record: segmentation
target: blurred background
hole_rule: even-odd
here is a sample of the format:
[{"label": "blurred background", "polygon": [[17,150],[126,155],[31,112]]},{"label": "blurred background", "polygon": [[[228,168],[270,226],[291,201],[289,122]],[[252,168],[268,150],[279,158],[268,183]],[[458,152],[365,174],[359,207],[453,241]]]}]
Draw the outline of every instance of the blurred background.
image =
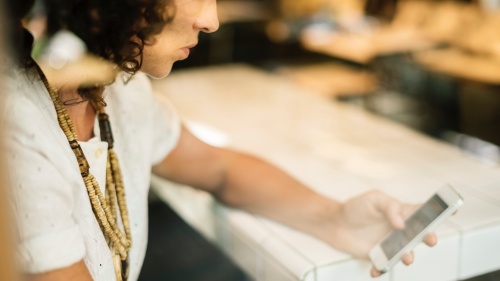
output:
[{"label": "blurred background", "polygon": [[247,63],[288,77],[298,84],[328,99],[335,99],[359,105],[367,110],[402,123],[431,136],[452,142],[487,162],[498,163],[500,100],[498,89],[500,82],[500,1],[492,0],[460,1],[346,0],[218,0],[221,29],[213,34],[201,34],[200,43],[189,59],[175,64],[177,69],[218,64]]}]

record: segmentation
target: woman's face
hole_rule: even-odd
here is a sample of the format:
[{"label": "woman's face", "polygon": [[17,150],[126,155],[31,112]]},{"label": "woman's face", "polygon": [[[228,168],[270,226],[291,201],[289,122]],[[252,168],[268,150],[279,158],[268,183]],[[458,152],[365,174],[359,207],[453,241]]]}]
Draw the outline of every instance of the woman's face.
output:
[{"label": "woman's face", "polygon": [[175,0],[170,5],[176,8],[173,20],[164,26],[162,32],[154,37],[153,44],[145,44],[143,51],[143,59],[141,71],[152,77],[157,78],[165,77],[170,73],[173,63],[177,61],[186,59],[189,55],[190,51],[198,42],[199,31],[209,33],[216,31],[219,26],[217,15],[216,0]]}]

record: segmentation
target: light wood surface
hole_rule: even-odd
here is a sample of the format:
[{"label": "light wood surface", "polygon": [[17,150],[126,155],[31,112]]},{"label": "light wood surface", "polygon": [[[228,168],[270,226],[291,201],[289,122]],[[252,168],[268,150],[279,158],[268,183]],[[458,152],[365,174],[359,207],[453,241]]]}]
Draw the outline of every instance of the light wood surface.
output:
[{"label": "light wood surface", "polygon": [[355,259],[308,235],[251,214],[226,208],[216,203],[209,195],[187,187],[179,186],[154,178],[152,186],[177,212],[208,238],[218,245],[256,280],[295,280],[318,281],[328,280],[427,281],[460,280],[500,269],[500,166],[487,165],[448,144],[428,137],[403,126],[342,103],[327,101],[311,92],[297,87],[284,77],[243,65],[222,66],[174,72],[169,78],[155,81],[154,87],[173,102],[184,120],[193,127],[200,138],[208,142],[249,152],[272,162],[321,193],[341,201],[371,189],[376,188],[406,202],[422,202],[444,184],[452,184],[466,200],[460,212],[438,229],[439,244],[433,249],[420,245],[414,251],[416,258],[414,265],[408,267],[398,264],[392,271],[378,279],[371,279],[368,274],[370,266],[368,262]]}]

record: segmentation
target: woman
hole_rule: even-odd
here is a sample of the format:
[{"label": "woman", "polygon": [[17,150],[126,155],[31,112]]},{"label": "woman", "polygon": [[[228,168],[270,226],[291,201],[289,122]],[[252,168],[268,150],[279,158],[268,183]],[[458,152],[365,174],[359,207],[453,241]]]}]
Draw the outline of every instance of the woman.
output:
[{"label": "woman", "polygon": [[[131,1],[105,0],[83,1],[62,4],[60,24],[84,40],[91,52],[115,63],[121,72],[115,80],[104,85],[81,85],[72,88],[70,81],[55,90],[41,70],[29,57],[29,49],[19,55],[23,67],[11,67],[7,100],[7,153],[13,181],[15,211],[19,225],[19,244],[20,262],[23,270],[40,280],[136,280],[144,257],[147,239],[147,195],[151,170],[161,177],[208,191],[224,204],[262,215],[309,233],[354,256],[366,258],[369,248],[393,227],[403,227],[403,218],[412,208],[378,192],[370,192],[342,203],[323,197],[264,161],[235,151],[212,147],[200,141],[181,125],[175,112],[168,106],[161,106],[153,95],[145,74],[157,78],[168,76],[174,62],[188,58],[191,47],[195,47],[200,32],[210,33],[217,30],[216,0],[139,0]],[[426,242],[430,245],[435,244],[435,235],[429,235]],[[409,253],[403,260],[408,264],[413,260]],[[20,42],[29,42],[27,35]]]}]

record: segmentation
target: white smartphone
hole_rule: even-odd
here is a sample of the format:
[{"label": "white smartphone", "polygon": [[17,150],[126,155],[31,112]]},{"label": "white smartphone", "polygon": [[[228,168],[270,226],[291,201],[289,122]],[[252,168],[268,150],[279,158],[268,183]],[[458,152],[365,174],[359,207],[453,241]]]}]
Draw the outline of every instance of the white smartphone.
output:
[{"label": "white smartphone", "polygon": [[394,229],[377,244],[372,248],[369,254],[371,260],[375,268],[381,272],[386,272],[400,260],[404,254],[412,250],[417,244],[421,242],[426,234],[432,231],[439,225],[445,221],[449,216],[456,212],[463,203],[462,197],[450,186],[444,186],[414,212],[411,216],[406,219],[404,229]]}]

